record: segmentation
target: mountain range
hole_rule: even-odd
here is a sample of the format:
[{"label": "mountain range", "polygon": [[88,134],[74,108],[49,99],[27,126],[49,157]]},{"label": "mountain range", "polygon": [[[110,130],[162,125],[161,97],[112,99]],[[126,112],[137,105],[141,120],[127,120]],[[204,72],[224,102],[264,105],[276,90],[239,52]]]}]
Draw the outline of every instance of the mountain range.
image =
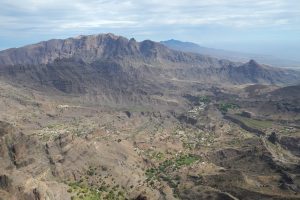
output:
[{"label": "mountain range", "polygon": [[[174,87],[179,87],[180,83],[184,82],[191,85],[196,83],[221,85],[226,84],[232,85],[237,84],[248,84],[252,83],[269,84],[277,84],[286,85],[298,83],[300,79],[300,72],[284,69],[275,68],[265,65],[259,64],[254,60],[245,63],[233,62],[228,60],[216,58],[204,55],[173,50],[160,43],[157,43],[149,40],[138,42],[134,39],[129,39],[111,34],[99,34],[101,35],[82,36],[61,40],[55,39],[19,48],[5,50],[0,52],[0,62],[1,78],[17,83],[27,84],[39,88],[53,88],[66,93],[84,93],[90,90],[107,90],[116,91],[116,89],[123,91],[128,89],[133,90],[152,90],[166,84],[170,84]],[[150,86],[141,89],[142,84]],[[152,91],[143,91],[147,93]]]},{"label": "mountain range", "polygon": [[248,60],[253,59],[261,63],[274,66],[277,67],[281,67],[288,68],[299,69],[300,65],[300,62],[295,60],[285,59],[272,56],[268,55],[263,55],[237,52],[233,51],[218,49],[201,46],[195,43],[189,42],[184,42],[177,40],[172,39],[170,40],[163,41],[159,42],[161,43],[172,49],[173,49],[181,51],[197,53],[214,57],[221,59],[226,59],[238,62],[245,62]]},{"label": "mountain range", "polygon": [[192,200],[197,199],[230,200],[251,200],[255,199],[270,200],[300,200],[300,164],[300,71],[269,66],[252,59],[242,62],[200,52],[194,52],[180,47],[176,50],[166,44],[147,40],[139,42],[109,33],[45,41],[27,46],[0,51],[0,200],[149,200]]}]

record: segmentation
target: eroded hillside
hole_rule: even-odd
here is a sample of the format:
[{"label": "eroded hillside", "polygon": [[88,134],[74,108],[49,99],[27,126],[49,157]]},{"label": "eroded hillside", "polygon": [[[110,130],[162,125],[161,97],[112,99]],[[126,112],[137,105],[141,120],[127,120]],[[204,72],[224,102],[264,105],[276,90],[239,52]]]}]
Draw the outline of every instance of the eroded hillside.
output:
[{"label": "eroded hillside", "polygon": [[299,199],[300,185],[300,150],[300,118],[299,99],[296,93],[298,86],[282,87],[281,84],[288,84],[297,80],[298,74],[288,70],[277,69],[261,65],[252,60],[244,64],[174,51],[150,41],[138,42],[109,34],[98,36],[49,41],[15,50],[10,50],[0,53],[1,66],[0,89],[0,200],[15,199],[21,200],[42,199],[83,199],[87,200],[106,199],[134,199],[138,200],[187,199]]}]

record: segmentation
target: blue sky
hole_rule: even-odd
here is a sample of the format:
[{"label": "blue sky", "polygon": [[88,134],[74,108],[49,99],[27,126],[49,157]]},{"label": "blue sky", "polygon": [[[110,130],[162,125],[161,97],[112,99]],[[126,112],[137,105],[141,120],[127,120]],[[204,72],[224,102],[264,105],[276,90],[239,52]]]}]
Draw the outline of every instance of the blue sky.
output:
[{"label": "blue sky", "polygon": [[110,32],[128,37],[133,37],[139,40],[149,39],[157,41],[174,38],[179,40],[195,42],[204,46],[260,54],[267,54],[289,59],[300,59],[300,0],[294,0],[183,0],[110,0],[0,0],[0,49],[15,47],[53,38],[65,38],[79,35],[103,33]]}]

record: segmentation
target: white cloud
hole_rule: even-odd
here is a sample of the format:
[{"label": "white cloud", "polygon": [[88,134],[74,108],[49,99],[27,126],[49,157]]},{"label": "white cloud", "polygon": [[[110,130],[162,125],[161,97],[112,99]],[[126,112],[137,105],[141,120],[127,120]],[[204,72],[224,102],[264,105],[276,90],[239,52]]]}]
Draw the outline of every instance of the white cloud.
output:
[{"label": "white cloud", "polygon": [[37,0],[2,0],[0,3],[0,23],[1,29],[9,30],[10,29],[15,30],[16,27],[22,28],[31,27],[47,31],[51,28],[73,29],[80,28],[93,28],[103,26],[110,28],[119,27],[142,27],[166,25],[189,25],[194,26],[206,24],[219,25],[235,27],[246,27],[286,25],[294,23],[299,23],[300,13],[300,7],[297,0],[212,0],[208,1],[180,0],[154,0],[150,1],[140,0],[89,0],[49,0],[45,1]]}]

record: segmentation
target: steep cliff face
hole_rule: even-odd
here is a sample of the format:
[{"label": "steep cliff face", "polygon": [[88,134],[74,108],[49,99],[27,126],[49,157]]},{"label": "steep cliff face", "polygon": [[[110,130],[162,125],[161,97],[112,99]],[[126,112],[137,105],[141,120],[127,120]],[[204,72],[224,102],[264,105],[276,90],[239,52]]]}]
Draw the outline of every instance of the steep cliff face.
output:
[{"label": "steep cliff face", "polygon": [[82,36],[74,38],[70,38],[63,40],[55,39],[19,48],[11,49],[0,52],[0,66],[27,65],[45,65],[57,61],[71,58],[79,62],[90,63],[100,60],[116,60],[124,62],[137,63],[156,63],[165,64],[165,67],[171,67],[169,63],[193,64],[199,67],[220,67],[225,64],[216,59],[204,56],[198,54],[186,53],[169,49],[163,45],[149,40],[138,42],[134,39],[129,40],[121,36],[116,36],[112,34],[98,34],[100,35]]},{"label": "steep cliff face", "polygon": [[116,36],[112,34],[99,34],[101,35],[81,36],[74,38],[70,38],[63,40],[55,39],[15,49],[9,49],[0,53],[0,65],[33,65],[48,64],[58,60],[69,58],[75,58],[83,61],[89,63],[99,59],[119,59],[127,57],[141,59],[146,59],[148,60],[161,58],[165,59],[169,59],[172,61],[188,60],[190,58],[185,58],[188,54],[181,53],[173,51],[158,43],[147,40],[139,43],[132,39],[128,40],[128,39],[120,36]]},{"label": "steep cliff face", "polygon": [[178,86],[178,81],[183,81],[190,84],[197,82],[204,84],[238,84],[253,83],[276,84],[290,84],[300,80],[300,73],[298,72],[273,68],[261,65],[252,60],[244,64],[231,62],[226,60],[220,60],[206,56],[190,53],[186,53],[169,49],[161,44],[148,40],[140,42],[111,34],[99,34],[101,35],[83,36],[61,40],[51,40],[44,42],[15,49],[11,49],[0,52],[0,78],[4,80],[8,80],[12,82],[31,86],[38,89],[52,88],[65,93],[85,93],[94,90],[110,93],[118,91],[124,95],[131,96],[130,92],[139,94],[142,90],[142,94],[154,92],[152,88],[160,88],[167,85],[174,87]]},{"label": "steep cliff face", "polygon": [[78,57],[86,61],[90,61],[96,58],[116,55],[120,53],[125,54],[127,53],[130,54],[129,50],[134,51],[135,46],[130,45],[125,49],[125,44],[129,44],[127,39],[109,34],[106,35],[82,36],[75,38],[69,38],[65,40],[54,39],[36,44],[27,46],[20,48],[14,49],[10,49],[1,53],[0,58],[0,63],[3,65],[18,65],[16,64],[25,65],[36,65],[52,63],[57,59],[61,59],[74,57]]}]

